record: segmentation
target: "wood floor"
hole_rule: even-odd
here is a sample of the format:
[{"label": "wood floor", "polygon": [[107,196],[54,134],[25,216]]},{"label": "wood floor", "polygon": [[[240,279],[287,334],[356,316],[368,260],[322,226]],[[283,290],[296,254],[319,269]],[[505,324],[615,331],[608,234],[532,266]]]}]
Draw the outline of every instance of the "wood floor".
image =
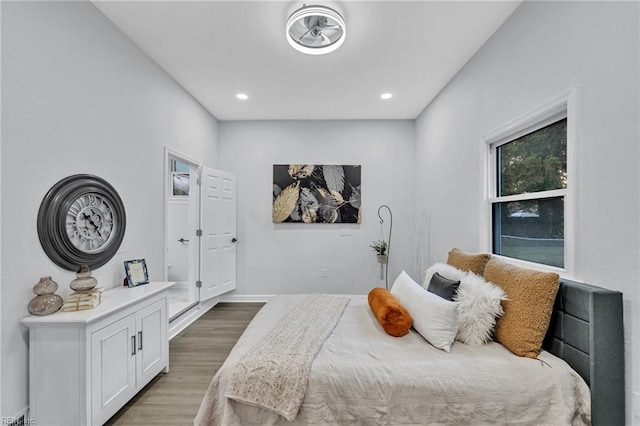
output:
[{"label": "wood floor", "polygon": [[212,378],[223,362],[248,324],[262,306],[262,303],[219,303],[213,308],[173,339],[170,343],[170,372],[166,374],[161,373],[105,424],[123,426],[130,425],[192,425],[203,396]]}]

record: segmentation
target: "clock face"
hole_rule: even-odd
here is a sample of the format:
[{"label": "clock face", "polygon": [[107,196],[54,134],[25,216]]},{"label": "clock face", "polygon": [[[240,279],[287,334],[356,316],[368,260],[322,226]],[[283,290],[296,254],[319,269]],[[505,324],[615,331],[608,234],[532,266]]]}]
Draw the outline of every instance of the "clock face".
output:
[{"label": "clock face", "polygon": [[85,253],[95,253],[103,251],[113,239],[115,222],[113,209],[108,200],[104,197],[98,194],[93,194],[89,193],[81,196],[74,201],[67,212],[66,219],[66,232],[71,244],[79,250]]},{"label": "clock face", "polygon": [[117,252],[124,237],[126,222],[124,206],[116,190],[105,180],[96,176],[85,174],[68,176],[56,183],[45,196],[40,206],[37,223],[38,235],[44,251],[55,264],[70,271],[77,271],[80,265],[87,265],[93,270],[107,263]]}]

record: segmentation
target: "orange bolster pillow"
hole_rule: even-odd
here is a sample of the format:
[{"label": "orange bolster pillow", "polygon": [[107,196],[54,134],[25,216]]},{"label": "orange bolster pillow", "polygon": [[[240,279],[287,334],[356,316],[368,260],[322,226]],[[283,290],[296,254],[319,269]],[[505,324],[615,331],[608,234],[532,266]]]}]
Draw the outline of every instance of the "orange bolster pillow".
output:
[{"label": "orange bolster pillow", "polygon": [[375,316],[387,334],[395,337],[399,337],[408,333],[412,323],[411,317],[408,312],[392,294],[387,290],[380,287],[376,287],[369,292],[368,297],[368,302]]}]

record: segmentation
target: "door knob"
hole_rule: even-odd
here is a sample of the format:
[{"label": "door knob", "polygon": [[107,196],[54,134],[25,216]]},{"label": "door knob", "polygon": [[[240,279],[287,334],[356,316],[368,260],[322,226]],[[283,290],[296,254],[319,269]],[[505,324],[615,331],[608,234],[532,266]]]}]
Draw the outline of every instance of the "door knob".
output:
[{"label": "door knob", "polygon": [[233,243],[237,242],[237,240],[235,237],[231,239],[232,244]]}]

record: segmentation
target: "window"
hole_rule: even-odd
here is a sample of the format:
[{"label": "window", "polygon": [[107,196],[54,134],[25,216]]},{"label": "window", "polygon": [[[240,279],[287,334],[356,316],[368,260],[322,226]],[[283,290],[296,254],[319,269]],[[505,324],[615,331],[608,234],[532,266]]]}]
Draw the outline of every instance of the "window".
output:
[{"label": "window", "polygon": [[174,196],[183,197],[189,195],[189,165],[178,160],[170,159],[171,177],[171,195]]},{"label": "window", "polygon": [[570,183],[572,168],[568,153],[572,152],[568,111],[573,91],[530,115],[514,122],[484,139],[487,153],[487,164],[484,181],[487,185],[486,214],[484,220],[486,248],[497,255],[567,271],[572,264],[573,248],[572,216]]},{"label": "window", "polygon": [[564,200],[567,181],[566,164],[566,118],[514,140],[494,147],[497,174],[496,179],[496,197],[492,204],[493,239],[492,244],[493,253],[513,258],[564,268]]}]

